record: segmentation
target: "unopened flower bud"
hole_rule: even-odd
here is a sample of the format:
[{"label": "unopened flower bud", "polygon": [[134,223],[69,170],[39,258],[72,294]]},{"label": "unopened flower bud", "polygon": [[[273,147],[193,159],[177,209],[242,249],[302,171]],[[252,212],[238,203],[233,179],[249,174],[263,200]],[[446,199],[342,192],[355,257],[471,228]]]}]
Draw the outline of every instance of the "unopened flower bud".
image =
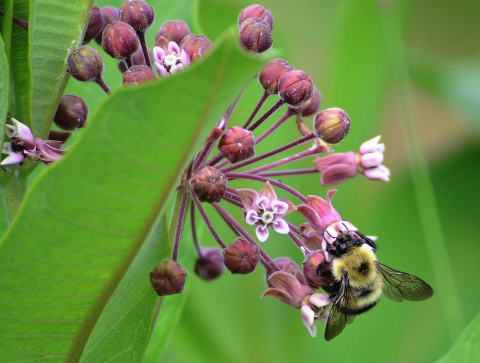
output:
[{"label": "unopened flower bud", "polygon": [[295,114],[299,114],[302,116],[307,117],[313,115],[318,112],[320,106],[321,100],[321,95],[319,91],[317,90],[315,86],[313,88],[313,95],[310,99],[299,106],[299,107],[291,109]]},{"label": "unopened flower bud", "polygon": [[251,52],[256,53],[261,53],[267,50],[272,46],[273,42],[272,34],[272,30],[269,24],[265,21],[259,18],[248,18],[241,24],[238,37],[238,42]]},{"label": "unopened flower bud", "polygon": [[260,5],[254,4],[242,10],[239,15],[238,22],[239,28],[243,22],[249,18],[259,18],[265,21],[270,27],[273,31],[273,17],[272,13]]},{"label": "unopened flower bud", "polygon": [[337,144],[346,137],[350,129],[350,118],[345,111],[339,108],[330,108],[322,111],[315,116],[314,121],[314,135],[331,144]]},{"label": "unopened flower bud", "polygon": [[186,52],[190,59],[190,61],[195,61],[196,59],[201,57],[212,48],[213,44],[209,39],[202,35],[190,34],[185,36],[180,44],[180,48]]},{"label": "unopened flower bud", "polygon": [[312,251],[322,249],[322,243],[323,237],[321,236],[316,232],[311,232],[306,234],[307,236],[304,242],[306,248],[307,248]]},{"label": "unopened flower bud", "polygon": [[232,164],[246,159],[254,155],[255,140],[251,131],[242,128],[240,127],[234,126],[227,129],[227,130],[221,139],[220,139],[218,147],[221,152]]},{"label": "unopened flower bud", "polygon": [[103,59],[102,58],[98,51],[91,47],[87,46],[82,46],[70,53],[67,58],[67,62],[68,72],[76,79],[82,81],[96,81],[101,75],[104,69]]},{"label": "unopened flower bud", "polygon": [[183,292],[186,278],[188,273],[176,261],[165,259],[150,272],[150,280],[154,289],[159,296],[163,296],[175,294]]},{"label": "unopened flower bud", "polygon": [[143,0],[129,0],[121,4],[120,10],[120,20],[125,22],[132,26],[137,33],[144,33],[150,26],[153,22],[154,18],[154,10],[148,3]]},{"label": "unopened flower bud", "polygon": [[241,238],[237,238],[236,240],[225,249],[223,251],[223,256],[225,265],[230,272],[234,274],[247,274],[253,272],[260,259],[260,253],[257,246],[251,244]]},{"label": "unopened flower bud", "polygon": [[137,35],[134,29],[128,24],[122,21],[116,21],[106,26],[103,32],[102,47],[107,54],[116,59],[124,59],[130,56],[136,52],[139,46],[139,43]]},{"label": "unopened flower bud", "polygon": [[203,248],[203,255],[197,258],[195,266],[194,271],[202,280],[206,281],[210,281],[215,279],[219,277],[224,271],[225,267],[223,261],[222,250],[215,248]]},{"label": "unopened flower bud", "polygon": [[184,22],[180,20],[173,20],[163,23],[156,35],[154,40],[156,40],[161,36],[165,37],[169,41],[173,41],[179,44],[187,35],[191,34],[188,25]]},{"label": "unopened flower bud", "polygon": [[123,85],[127,84],[131,84],[136,85],[140,83],[147,82],[152,80],[156,80],[156,77],[154,73],[151,68],[145,65],[136,65],[127,70],[124,74],[122,80]]},{"label": "unopened flower bud", "polygon": [[268,94],[278,94],[278,82],[280,78],[285,72],[295,69],[285,61],[281,59],[274,59],[267,64],[263,69],[259,75],[258,79],[260,83]]},{"label": "unopened flower bud", "polygon": [[63,129],[68,131],[72,131],[82,127],[87,119],[88,111],[88,105],[82,97],[75,95],[71,94],[63,95],[56,112],[54,117],[54,121],[57,126]]},{"label": "unopened flower bud", "polygon": [[83,43],[87,43],[98,36],[102,31],[105,25],[103,16],[100,7],[94,3],[92,9],[87,27],[87,29],[85,33]]},{"label": "unopened flower bud", "polygon": [[312,289],[316,290],[320,288],[328,290],[328,286],[332,284],[333,280],[330,269],[330,264],[326,262],[324,252],[319,250],[320,251],[315,251],[308,254],[302,266],[303,274],[306,282]]},{"label": "unopened flower bud", "polygon": [[101,32],[99,34],[95,39],[96,43],[101,46],[102,44],[102,36],[104,28],[104,27],[113,22],[119,20],[119,11],[117,8],[110,6],[106,6],[102,8],[101,7],[101,11],[104,22],[104,25]]},{"label": "unopened flower bud", "polygon": [[190,181],[191,186],[198,197],[200,201],[210,203],[219,202],[222,198],[226,190],[227,184],[227,179],[223,173],[216,169],[210,166],[206,166],[199,171],[194,175]]},{"label": "unopened flower bud", "polygon": [[278,85],[279,89],[279,97],[292,108],[298,107],[310,99],[313,95],[313,84],[311,79],[305,71],[297,70],[293,70],[285,73],[280,77]]}]

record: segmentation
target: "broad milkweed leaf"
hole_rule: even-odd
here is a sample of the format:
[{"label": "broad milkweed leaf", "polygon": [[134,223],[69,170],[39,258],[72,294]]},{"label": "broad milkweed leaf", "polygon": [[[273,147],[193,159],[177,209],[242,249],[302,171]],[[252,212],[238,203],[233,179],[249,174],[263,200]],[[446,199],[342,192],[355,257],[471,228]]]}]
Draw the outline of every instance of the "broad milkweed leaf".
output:
[{"label": "broad milkweed leaf", "polygon": [[85,0],[68,2],[61,0],[34,0],[31,5],[31,19],[29,24],[31,69],[32,75],[32,90],[30,91],[34,134],[42,138],[47,138],[54,115],[68,79],[67,68],[65,60],[68,54],[78,46],[84,32],[92,6],[94,0]]},{"label": "broad milkweed leaf", "polygon": [[194,152],[243,87],[265,63],[266,59],[251,57],[240,50],[236,42],[236,31],[233,27],[216,45],[209,55],[173,77],[137,87],[126,87],[113,93],[91,118],[88,126],[78,141],[61,160],[49,166],[35,181],[9,231],[2,241],[0,248],[0,313],[2,317],[2,338],[0,342],[0,361],[21,361],[50,358],[78,361],[94,326],[104,308],[161,214],[180,174]]},{"label": "broad milkweed leaf", "polygon": [[437,363],[474,363],[478,362],[480,355],[480,315],[477,315],[474,319],[463,332],[454,344],[450,351],[443,357],[438,360]]}]

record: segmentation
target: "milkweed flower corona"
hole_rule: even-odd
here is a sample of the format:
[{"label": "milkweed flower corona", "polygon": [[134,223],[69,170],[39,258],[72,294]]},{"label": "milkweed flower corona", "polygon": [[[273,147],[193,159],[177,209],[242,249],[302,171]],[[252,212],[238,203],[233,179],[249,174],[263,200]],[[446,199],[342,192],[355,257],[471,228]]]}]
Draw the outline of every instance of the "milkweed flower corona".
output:
[{"label": "milkweed flower corona", "polygon": [[[352,118],[342,108],[334,107],[321,110],[322,92],[307,72],[297,69],[285,60],[277,58],[269,62],[258,74],[257,78],[262,95],[245,121],[234,112],[238,103],[253,87],[244,87],[234,102],[226,109],[186,167],[175,190],[177,196],[169,230],[170,256],[151,267],[150,280],[154,291],[161,297],[184,292],[186,278],[196,278],[211,283],[226,275],[225,271],[240,275],[263,272],[266,286],[261,297],[270,296],[300,311],[300,321],[313,338],[321,324],[325,324],[325,340],[337,337],[355,317],[375,306],[382,293],[392,300],[423,300],[432,296],[433,290],[427,283],[415,276],[391,269],[376,259],[377,242],[359,232],[360,224],[346,219],[348,208],[341,206],[343,218],[331,202],[337,190],[320,188],[341,184],[361,173],[369,180],[390,181],[390,170],[383,165],[385,147],[378,136],[363,143],[356,152],[335,153],[333,147],[341,143],[363,121]],[[192,34],[186,22],[172,19],[161,24],[155,36],[155,45],[148,49],[144,32],[153,24],[155,12],[145,0],[127,0],[118,10],[111,7],[95,8],[86,40],[97,39],[106,54],[115,59],[122,74],[122,85],[136,92],[144,83],[161,82],[174,82],[202,69],[191,65],[216,48],[203,34]],[[29,127],[13,118],[6,126],[6,133],[10,140],[4,143],[2,167],[23,162],[25,158],[46,163],[57,161],[67,151],[61,147],[70,134],[54,132],[45,140],[34,135]],[[243,9],[238,16],[237,48],[252,58],[269,52],[274,42],[274,15],[258,4]],[[67,61],[68,72],[77,80],[97,82],[109,96],[110,91],[102,78],[104,63],[99,51],[87,46],[80,46],[69,54]],[[54,122],[64,130],[74,132],[87,126],[88,105],[79,96],[67,95],[60,102]],[[180,242],[193,244],[196,254],[194,274],[190,274],[179,262]],[[293,256],[272,256],[266,251],[279,240],[286,240],[296,248]],[[205,247],[197,234],[199,220],[210,233],[204,239],[215,243],[217,247]],[[309,179],[318,186],[306,191],[308,183],[291,182],[296,178]],[[279,143],[271,134],[288,133],[289,141]],[[296,168],[295,163],[307,158],[308,169]],[[261,113],[267,98],[275,99],[275,103]],[[191,236],[181,239],[185,230],[190,230]],[[284,109],[283,116],[275,117],[278,109]],[[267,138],[273,142],[259,146]],[[155,77],[154,68],[160,77]]]}]

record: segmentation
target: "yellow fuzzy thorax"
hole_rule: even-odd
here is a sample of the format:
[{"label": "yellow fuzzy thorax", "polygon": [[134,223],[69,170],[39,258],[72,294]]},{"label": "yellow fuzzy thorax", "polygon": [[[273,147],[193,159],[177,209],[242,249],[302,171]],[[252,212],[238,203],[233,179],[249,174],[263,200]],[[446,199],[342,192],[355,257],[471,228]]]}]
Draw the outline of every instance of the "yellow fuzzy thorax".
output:
[{"label": "yellow fuzzy thorax", "polygon": [[367,245],[363,245],[359,247],[355,246],[349,247],[346,253],[340,257],[333,260],[331,269],[334,276],[337,281],[341,280],[343,274],[347,273],[349,281],[351,287],[362,287],[372,283],[376,276],[376,269],[375,265],[376,257],[372,249]]}]

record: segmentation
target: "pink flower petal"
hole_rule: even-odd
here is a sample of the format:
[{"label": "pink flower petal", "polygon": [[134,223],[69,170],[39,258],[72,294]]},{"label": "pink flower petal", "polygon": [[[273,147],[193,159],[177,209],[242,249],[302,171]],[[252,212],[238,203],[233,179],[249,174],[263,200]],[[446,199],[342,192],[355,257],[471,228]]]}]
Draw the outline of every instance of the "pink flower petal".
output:
[{"label": "pink flower petal", "polygon": [[170,74],[175,74],[184,69],[183,65],[180,62],[179,64],[173,65],[170,69]]},{"label": "pink flower petal", "polygon": [[257,208],[264,210],[270,208],[270,203],[271,201],[266,196],[262,196],[256,201]]},{"label": "pink flower petal", "polygon": [[321,221],[321,228],[318,229],[319,233],[322,234],[327,226],[333,223],[341,220],[340,216],[333,207],[331,203],[331,197],[335,194],[337,190],[333,189],[327,192],[327,201],[317,196],[308,196],[307,201],[308,205],[314,209],[318,215]]},{"label": "pink flower petal", "polygon": [[160,47],[156,46],[153,48],[153,52],[154,58],[156,62],[159,62],[163,59],[161,58],[166,56],[166,52]]},{"label": "pink flower petal", "polygon": [[167,49],[169,53],[175,53],[176,55],[180,55],[181,52],[179,47],[177,43],[173,41],[170,41]]},{"label": "pink flower petal", "polygon": [[301,307],[301,319],[303,324],[312,337],[315,338],[316,336],[316,331],[315,320],[314,322],[315,315],[313,311],[309,305],[306,304]]},{"label": "pink flower petal", "polygon": [[184,66],[188,66],[190,63],[190,59],[187,53],[182,49],[180,54],[180,58],[181,62]]},{"label": "pink flower petal", "polygon": [[276,298],[282,302],[288,305],[291,305],[292,300],[293,301],[291,296],[285,291],[274,288],[270,288],[266,290],[265,290],[261,296],[261,298],[265,297],[266,296],[271,296]]},{"label": "pink flower petal", "polygon": [[340,164],[355,165],[355,158],[356,156],[354,152],[348,152],[346,153],[332,154],[324,157],[318,158],[317,157],[314,161],[315,166],[321,173],[327,169],[332,166]]},{"label": "pink flower petal", "polygon": [[379,170],[389,177],[390,175],[390,170],[386,167],[383,165],[379,165],[378,168]]},{"label": "pink flower petal", "polygon": [[280,213],[277,211],[276,215],[282,217],[292,212],[297,210],[296,206],[291,201],[282,198],[282,199],[277,200],[284,203],[285,203],[289,206],[288,207],[287,211]]},{"label": "pink flower petal", "polygon": [[307,286],[300,283],[293,275],[282,271],[278,271],[271,274],[268,279],[269,283],[277,289],[285,292],[293,298],[289,304],[296,308],[300,308],[300,305],[305,297],[312,294],[312,290]]},{"label": "pink flower petal", "polygon": [[307,221],[309,225],[313,227],[318,233],[323,234],[324,230],[322,222],[318,215],[314,209],[308,205],[302,205],[297,206],[298,213],[299,211]]},{"label": "pink flower petal", "polygon": [[358,173],[357,166],[354,164],[341,164],[339,165],[335,165],[330,167],[323,172],[320,179],[321,184],[325,187],[330,186],[337,185],[342,183],[350,178],[355,177]]},{"label": "pink flower petal", "polygon": [[261,197],[267,197],[270,201],[274,201],[277,200],[277,196],[274,189],[273,188],[269,182],[267,181],[261,189],[260,188],[259,195]]},{"label": "pink flower petal", "polygon": [[165,67],[164,68],[163,63],[155,62],[156,67],[159,75],[164,78],[169,76],[169,74]]},{"label": "pink flower petal", "polygon": [[360,161],[361,165],[365,168],[377,167],[378,166],[383,162],[384,158],[383,153],[377,152],[372,152],[374,153],[370,153],[363,155],[360,159]]},{"label": "pink flower petal", "polygon": [[269,235],[269,231],[266,225],[258,225],[256,228],[256,235],[258,239],[260,242],[264,242],[268,239]]},{"label": "pink flower petal", "polygon": [[237,189],[237,192],[241,200],[245,210],[247,211],[251,209],[257,209],[256,201],[257,201],[259,197],[258,193],[254,190],[244,188],[246,189]]},{"label": "pink flower petal", "polygon": [[13,136],[19,137],[26,140],[33,141],[34,139],[33,135],[29,127],[20,122],[14,118],[11,119],[15,127],[15,132]]},{"label": "pink flower petal", "polygon": [[380,135],[378,136],[365,142],[361,145],[359,150],[360,154],[365,154],[378,151],[377,150],[377,146],[378,142],[379,141],[381,136]]},{"label": "pink flower petal", "polygon": [[283,234],[288,234],[290,231],[290,229],[287,223],[287,222],[282,219],[276,219],[272,224],[273,229],[278,233]]}]

